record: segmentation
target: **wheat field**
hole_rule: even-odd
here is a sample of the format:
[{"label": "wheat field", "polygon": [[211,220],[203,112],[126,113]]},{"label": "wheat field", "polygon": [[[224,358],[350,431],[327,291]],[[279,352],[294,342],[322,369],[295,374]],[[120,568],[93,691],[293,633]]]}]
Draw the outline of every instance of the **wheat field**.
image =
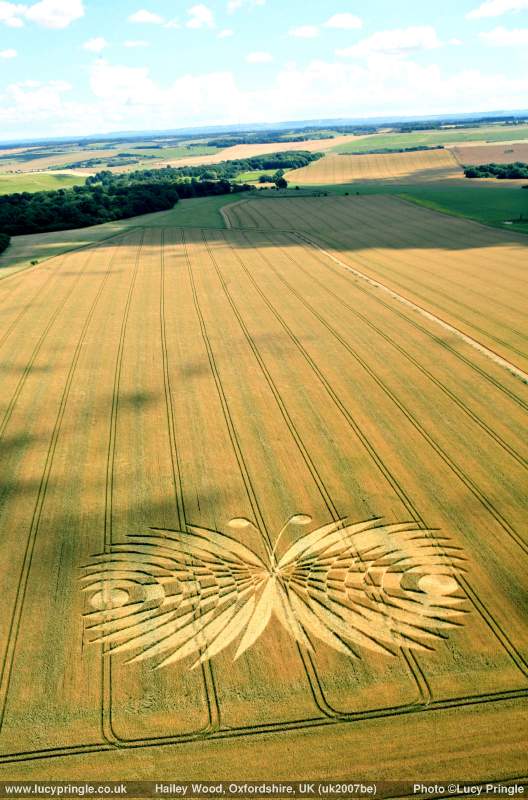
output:
[{"label": "wheat field", "polygon": [[385,182],[416,183],[463,178],[463,172],[450,151],[441,149],[437,150],[381,154],[353,155],[331,153],[306,167],[288,172],[285,176],[290,183],[301,185],[326,185],[376,181]]},{"label": "wheat field", "polygon": [[[526,574],[525,494],[528,447],[522,434],[528,400],[524,382],[470,344],[343,267],[347,263],[418,298],[488,344],[499,334],[490,293],[516,316],[520,307],[522,238],[451,220],[388,198],[245,201],[224,210],[230,230],[138,227],[0,282],[2,388],[0,413],[2,562],[0,569],[0,777],[174,776],[184,779],[232,776],[259,780],[280,759],[290,780],[346,774],[351,751],[364,779],[388,771],[412,779],[418,769],[439,780],[457,767],[466,780],[519,775],[523,759],[523,703],[528,686],[526,604],[519,592]],[[524,330],[503,329],[504,351],[512,361]],[[468,307],[480,303],[472,315],[454,300],[457,281]]]}]

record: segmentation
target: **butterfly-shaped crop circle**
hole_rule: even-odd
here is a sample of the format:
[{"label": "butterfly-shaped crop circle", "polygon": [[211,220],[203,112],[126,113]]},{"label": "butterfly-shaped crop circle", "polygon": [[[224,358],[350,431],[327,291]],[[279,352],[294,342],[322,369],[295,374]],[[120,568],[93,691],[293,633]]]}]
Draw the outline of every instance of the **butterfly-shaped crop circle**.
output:
[{"label": "butterfly-shaped crop circle", "polygon": [[[126,543],[112,545],[111,552],[95,556],[83,574],[83,590],[88,593],[91,609],[86,615],[86,627],[91,640],[107,644],[106,653],[131,653],[130,662],[154,658],[156,669],[193,655],[193,668],[238,641],[234,659],[241,657],[259,638],[273,618],[281,624],[296,642],[313,651],[317,640],[352,658],[363,648],[393,656],[403,648],[428,649],[451,628],[460,624],[463,599],[457,580],[463,561],[460,551],[443,538],[412,523],[382,524],[378,518],[350,525],[342,518],[301,536],[278,558],[276,545],[288,525],[307,525],[312,518],[298,513],[287,521],[265,560],[235,538],[219,532],[190,525],[185,532],[150,528],[148,533],[131,535]],[[239,517],[230,522],[231,529],[256,528],[250,521]]]}]

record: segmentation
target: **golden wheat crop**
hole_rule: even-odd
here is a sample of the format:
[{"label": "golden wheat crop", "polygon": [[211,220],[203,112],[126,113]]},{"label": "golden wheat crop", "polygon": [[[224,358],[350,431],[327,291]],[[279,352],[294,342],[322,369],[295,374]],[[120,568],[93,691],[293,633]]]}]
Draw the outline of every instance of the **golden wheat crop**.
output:
[{"label": "golden wheat crop", "polygon": [[[139,778],[189,778],[278,778],[304,779],[348,774],[351,754],[364,779],[378,777],[381,759],[403,779],[424,773],[446,779],[455,760],[465,780],[521,774],[523,758],[520,709],[528,684],[528,638],[521,590],[526,572],[525,499],[528,446],[523,438],[526,386],[502,366],[332,260],[332,254],[386,280],[431,285],[430,295],[451,297],[456,279],[465,285],[459,295],[472,304],[470,277],[515,312],[521,240],[456,221],[450,238],[443,217],[394,201],[342,199],[325,206],[322,201],[250,201],[226,211],[232,224],[263,229],[211,230],[145,227],[46,262],[46,268],[21,272],[0,283],[2,389],[0,411],[2,560],[0,567],[0,778]],[[491,327],[491,305],[477,313]],[[377,233],[363,221],[378,214]]]}]

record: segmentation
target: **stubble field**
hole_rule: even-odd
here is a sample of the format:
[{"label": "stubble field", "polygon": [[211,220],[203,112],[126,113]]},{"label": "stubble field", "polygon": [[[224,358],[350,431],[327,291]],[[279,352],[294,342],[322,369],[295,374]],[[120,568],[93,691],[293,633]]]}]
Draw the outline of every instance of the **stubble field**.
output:
[{"label": "stubble field", "polygon": [[451,151],[459,163],[465,165],[475,165],[491,163],[512,163],[517,161],[528,162],[528,142],[511,143],[493,144],[473,144],[461,145],[451,148]]},{"label": "stubble field", "polygon": [[[179,778],[274,777],[280,762],[286,778],[346,777],[352,752],[363,777],[413,777],[418,769],[437,779],[451,775],[454,764],[470,780],[513,777],[523,769],[523,704],[528,676],[525,598],[520,594],[526,571],[525,492],[528,449],[522,431],[528,402],[525,382],[435,319],[453,320],[489,348],[501,337],[501,354],[520,369],[526,364],[516,355],[526,331],[517,326],[526,249],[523,239],[457,220],[447,218],[389,198],[243,201],[223,211],[230,230],[139,227],[75,253],[64,254],[0,282],[2,385],[0,427],[2,462],[0,520],[5,554],[0,569],[0,777],[172,777],[176,762]],[[368,281],[371,276],[432,309],[434,320]],[[350,532],[339,519],[371,522],[371,533]],[[497,302],[516,320],[499,331]],[[193,619],[186,621],[182,606],[192,597]],[[303,541],[302,537],[332,522],[334,526]],[[378,215],[377,233],[364,220]],[[179,624],[169,615],[181,603]]]}]

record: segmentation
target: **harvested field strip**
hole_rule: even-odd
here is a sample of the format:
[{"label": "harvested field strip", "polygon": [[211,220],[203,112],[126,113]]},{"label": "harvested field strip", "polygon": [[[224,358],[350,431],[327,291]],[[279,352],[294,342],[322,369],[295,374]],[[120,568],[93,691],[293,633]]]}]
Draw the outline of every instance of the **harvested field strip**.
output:
[{"label": "harvested field strip", "polygon": [[528,142],[520,142],[518,143],[507,143],[491,145],[490,144],[474,145],[470,144],[464,145],[460,145],[450,148],[453,155],[461,165],[475,165],[491,163],[512,163],[517,161],[528,162]]},{"label": "harvested field strip", "polygon": [[463,173],[458,163],[449,150],[440,150],[406,152],[402,153],[361,155],[330,154],[306,167],[288,172],[285,177],[291,183],[298,185],[323,185],[373,181],[409,183],[429,181],[448,180],[463,178]]},{"label": "harvested field strip", "polygon": [[[489,238],[486,229],[457,220],[462,226],[466,225],[466,249],[458,252],[449,249],[449,240],[442,245],[442,236],[449,226],[445,217],[415,207],[392,198],[365,197],[351,200],[313,201],[310,215],[304,215],[303,230],[310,228],[322,244],[331,245],[338,255],[374,279],[378,279],[456,327],[522,369],[528,364],[523,344],[527,337],[523,332],[523,311],[519,299],[523,294],[523,261],[524,247],[517,247],[518,267],[507,266],[508,278],[498,290],[495,277],[488,285],[488,278],[493,264],[502,271],[502,250],[497,248],[494,262],[488,254],[486,268],[476,290],[471,266],[477,256],[480,264],[481,249]],[[234,217],[249,212],[253,215],[262,205],[264,213],[278,204],[270,201],[255,201],[233,209]],[[291,204],[296,215],[295,201],[279,201],[281,229],[288,224],[287,217]],[[509,311],[506,322],[495,313],[498,298]],[[397,229],[406,230],[409,222],[411,234],[402,238]],[[435,247],[429,247],[433,242],[435,221],[437,225]],[[420,246],[420,229],[425,241]],[[461,288],[464,288],[464,299],[460,300]],[[296,223],[294,217],[290,224],[295,229]],[[425,259],[428,265],[424,270],[422,263]],[[500,234],[493,232],[496,242]],[[382,222],[379,214],[386,214]]]}]

